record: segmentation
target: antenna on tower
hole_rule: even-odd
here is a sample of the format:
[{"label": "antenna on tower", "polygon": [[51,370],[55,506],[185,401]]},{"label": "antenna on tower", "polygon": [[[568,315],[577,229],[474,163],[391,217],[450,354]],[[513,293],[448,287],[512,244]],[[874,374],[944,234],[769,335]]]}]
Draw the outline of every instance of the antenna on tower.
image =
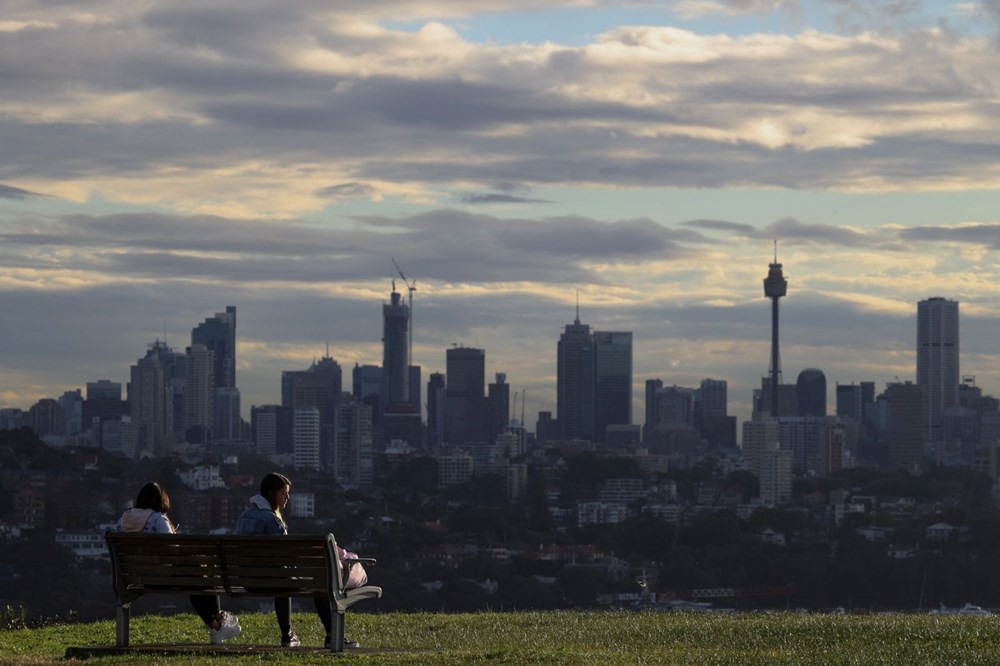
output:
[{"label": "antenna on tower", "polygon": [[[408,364],[412,366],[413,362],[412,348],[413,342],[413,292],[417,290],[415,279],[411,281],[407,279],[396,260],[392,257],[391,260],[400,276],[406,285],[409,293],[408,296],[409,305],[408,320],[409,325],[408,338]],[[394,286],[396,281],[393,281]],[[395,290],[395,286],[393,288]]]},{"label": "antenna on tower", "polygon": [[777,250],[778,240],[774,238],[773,242],[774,246],[774,263],[777,263]]},{"label": "antenna on tower", "polygon": [[576,312],[575,323],[579,325],[579,289],[577,289],[576,292]]}]

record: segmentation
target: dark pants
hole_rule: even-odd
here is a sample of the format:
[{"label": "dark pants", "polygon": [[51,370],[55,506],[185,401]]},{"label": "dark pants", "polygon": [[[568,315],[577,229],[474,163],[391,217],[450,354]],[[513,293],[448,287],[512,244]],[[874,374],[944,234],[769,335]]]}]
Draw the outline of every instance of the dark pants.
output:
[{"label": "dark pants", "polygon": [[215,616],[221,612],[220,598],[215,595],[192,595],[189,597],[193,608],[206,625],[210,625],[214,620]]},{"label": "dark pants", "polygon": [[[291,633],[291,624],[290,619],[292,603],[291,597],[274,597],[274,606],[277,619],[283,637],[288,637]],[[314,597],[313,599],[316,612],[320,619],[323,625],[327,635],[330,635],[332,623],[332,615],[328,597]]]}]

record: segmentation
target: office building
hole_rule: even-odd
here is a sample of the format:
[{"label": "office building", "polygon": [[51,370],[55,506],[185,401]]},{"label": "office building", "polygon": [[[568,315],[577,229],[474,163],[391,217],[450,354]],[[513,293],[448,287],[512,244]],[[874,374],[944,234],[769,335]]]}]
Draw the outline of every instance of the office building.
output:
[{"label": "office building", "polygon": [[362,365],[356,364],[352,372],[352,394],[355,400],[372,408],[373,422],[373,427],[380,428],[382,420],[383,406],[381,393],[382,389],[382,367],[374,365]]},{"label": "office building", "polygon": [[292,451],[292,411],[279,405],[263,405],[251,407],[251,434],[256,453],[260,457],[270,457]]},{"label": "office building", "polygon": [[153,457],[165,456],[172,448],[174,436],[174,393],[172,388],[174,353],[164,342],[157,340],[149,346],[145,356],[137,361],[130,369],[130,381],[128,385],[128,400],[130,417],[138,432],[137,450]]},{"label": "office building", "polygon": [[778,506],[791,499],[793,477],[792,466],[792,451],[784,450],[776,441],[765,445],[761,454],[759,480],[761,504],[768,507]]},{"label": "office building", "polygon": [[293,410],[293,461],[296,469],[320,470],[321,466],[320,411],[314,407],[303,407]]},{"label": "office building", "polygon": [[369,487],[373,481],[374,459],[372,432],[372,410],[370,406],[351,400],[339,404],[337,408],[336,433],[332,464],[332,468],[338,483],[350,487]]},{"label": "office building", "polygon": [[487,405],[487,434],[486,441],[493,443],[497,441],[498,436],[509,426],[511,417],[510,412],[510,386],[506,381],[506,373],[495,373],[495,382],[488,384]]},{"label": "office building", "polygon": [[804,417],[826,417],[826,380],[825,375],[821,370],[814,368],[808,368],[801,371],[798,377],[796,385],[796,395],[798,408],[797,415]]},{"label": "office building", "polygon": [[444,441],[446,376],[441,373],[432,373],[427,384],[427,433],[429,449],[432,453],[437,452]]},{"label": "office building", "polygon": [[118,418],[128,414],[128,402],[121,399],[122,389],[121,383],[103,379],[96,382],[87,382],[86,387],[86,396],[82,405],[82,420],[84,429],[94,429],[94,423],[109,418]]},{"label": "office building", "polygon": [[205,345],[198,343],[187,348],[185,356],[184,413],[184,436],[187,443],[198,444],[211,442],[214,423],[215,375],[215,353]]},{"label": "office building", "polygon": [[938,296],[918,302],[917,321],[917,383],[923,390],[924,437],[927,442],[937,443],[943,440],[943,416],[946,410],[958,407],[958,397],[960,380],[959,367],[959,303]]},{"label": "office building", "polygon": [[581,324],[578,311],[573,324],[566,325],[557,344],[557,418],[562,440],[594,440],[595,361],[593,340],[589,325]]},{"label": "office building", "polygon": [[924,459],[926,424],[924,413],[926,403],[923,386],[908,381],[904,383],[894,383],[888,385],[884,394],[884,401],[887,405],[884,437],[888,446],[889,464],[900,467],[908,471],[914,471],[920,468]]},{"label": "office building", "polygon": [[469,443],[486,441],[486,403],[484,391],[485,385],[485,351],[481,349],[461,347],[454,347],[446,350],[446,369],[447,385],[445,391],[445,441],[452,446],[462,446]]},{"label": "office building", "polygon": [[632,333],[595,331],[593,335],[593,344],[595,364],[594,379],[594,435],[596,441],[603,442],[606,428],[610,425],[632,425]]},{"label": "office building", "polygon": [[408,306],[401,301],[401,296],[395,289],[395,281],[390,296],[390,303],[383,305],[383,340],[382,383],[382,404],[384,408],[395,403],[409,402],[410,379],[409,374],[410,363],[409,354],[409,323],[410,315]]},{"label": "office building", "polygon": [[191,339],[192,345],[202,344],[213,353],[213,383],[216,388],[236,388],[236,306],[227,306],[225,312],[216,313],[214,317],[208,318],[192,330]]},{"label": "office building", "polygon": [[663,388],[663,381],[659,378],[645,380],[644,419],[642,432],[644,440],[655,427],[658,421],[656,393],[659,389]]},{"label": "office building", "polygon": [[700,430],[702,436],[711,446],[722,446],[731,448],[736,446],[736,416],[728,416],[728,384],[726,380],[719,380],[708,378],[701,380],[695,403],[695,423]]}]

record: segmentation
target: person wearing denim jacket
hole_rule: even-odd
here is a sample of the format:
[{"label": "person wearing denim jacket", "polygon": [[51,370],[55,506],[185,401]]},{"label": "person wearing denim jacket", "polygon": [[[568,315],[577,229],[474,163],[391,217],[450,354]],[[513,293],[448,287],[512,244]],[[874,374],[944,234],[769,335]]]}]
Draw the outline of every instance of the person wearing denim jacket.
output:
[{"label": "person wearing denim jacket", "polygon": [[[288,535],[288,529],[281,512],[288,502],[292,482],[280,473],[273,472],[264,476],[260,483],[258,494],[250,498],[249,505],[237,520],[235,532],[239,534]],[[281,634],[281,647],[298,647],[301,643],[291,626],[291,597],[274,597],[274,607]],[[325,646],[330,647],[332,619],[329,597],[314,597],[315,609],[326,631]],[[345,639],[345,646],[358,647],[357,643]]]}]

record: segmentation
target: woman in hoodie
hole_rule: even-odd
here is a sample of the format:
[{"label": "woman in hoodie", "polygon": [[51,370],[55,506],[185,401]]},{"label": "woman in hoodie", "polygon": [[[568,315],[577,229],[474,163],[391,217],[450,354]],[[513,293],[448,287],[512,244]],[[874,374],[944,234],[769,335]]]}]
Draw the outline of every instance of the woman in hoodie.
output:
[{"label": "woman in hoodie", "polygon": [[[120,518],[118,524],[118,531],[172,534],[176,532],[176,527],[167,516],[170,506],[169,495],[158,483],[152,482],[144,485],[138,493],[133,508],[127,509]],[[237,616],[221,610],[219,597],[215,595],[191,595],[190,600],[194,609],[202,619],[209,631],[211,644],[220,644],[225,640],[239,634],[241,630]]]},{"label": "woman in hoodie", "polygon": [[[249,506],[239,518],[235,530],[237,534],[289,534],[281,512],[288,502],[291,485],[290,479],[279,473],[273,472],[264,476],[260,483],[259,493],[250,498]],[[290,625],[291,597],[274,597],[274,607],[281,634],[281,647],[296,647],[300,645],[300,641]],[[329,599],[325,597],[314,597],[315,607],[326,632],[325,646],[330,648],[332,618]],[[347,586],[349,589],[363,585],[367,582],[367,575],[361,565],[352,566]],[[338,547],[341,558],[358,557]],[[357,643],[344,639],[345,647],[358,647]]]}]

